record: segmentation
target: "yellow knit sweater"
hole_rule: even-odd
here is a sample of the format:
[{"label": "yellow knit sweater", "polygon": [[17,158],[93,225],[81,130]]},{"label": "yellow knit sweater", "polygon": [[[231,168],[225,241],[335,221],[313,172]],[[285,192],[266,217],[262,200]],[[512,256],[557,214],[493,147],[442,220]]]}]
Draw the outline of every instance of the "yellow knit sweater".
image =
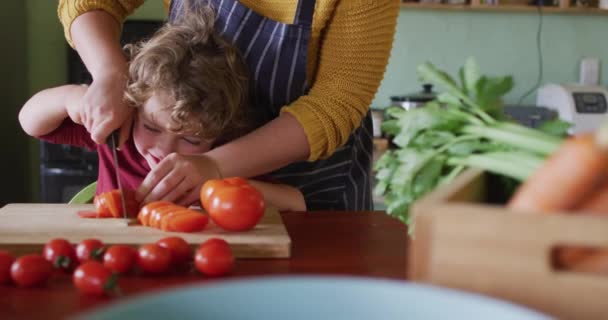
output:
[{"label": "yellow knit sweater", "polygon": [[[301,97],[289,105],[283,108],[281,112],[289,112],[302,124],[310,145],[310,160],[327,157],[338,147],[346,142],[351,132],[359,125],[371,102],[383,77],[392,46],[399,6],[399,0],[317,0],[308,52],[308,80],[312,85],[309,94]],[[67,39],[71,42],[69,31],[71,24],[76,17],[85,12],[98,9],[104,10],[121,22],[137,8],[145,0],[60,0],[58,8],[59,17],[64,27]],[[240,0],[244,5],[269,18],[286,23],[292,23],[298,0]],[[163,0],[167,6],[170,0]]]}]

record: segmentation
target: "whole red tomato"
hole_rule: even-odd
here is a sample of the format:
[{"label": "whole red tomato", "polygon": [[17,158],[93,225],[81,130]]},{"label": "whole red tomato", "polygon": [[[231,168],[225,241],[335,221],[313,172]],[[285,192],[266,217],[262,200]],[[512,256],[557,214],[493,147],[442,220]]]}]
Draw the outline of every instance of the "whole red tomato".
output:
[{"label": "whole red tomato", "polygon": [[231,186],[247,185],[248,183],[246,179],[238,177],[230,177],[232,178],[220,179],[211,179],[204,183],[201,189],[200,196],[202,206],[206,209],[211,206],[211,199],[215,192],[220,189]]},{"label": "whole red tomato", "polygon": [[100,261],[103,255],[104,247],[103,243],[97,239],[85,239],[78,244],[76,248],[76,255],[80,263],[83,263],[89,261]]},{"label": "whole red tomato", "polygon": [[171,263],[171,252],[166,248],[160,246],[156,244],[147,244],[140,247],[138,251],[138,265],[143,272],[151,274],[161,274],[166,272],[169,270]]},{"label": "whole red tomato", "polygon": [[14,262],[15,261],[15,257],[13,255],[6,251],[2,250],[0,250],[0,284],[5,284],[10,282],[11,278],[11,266]]},{"label": "whole red tomato", "polygon": [[31,255],[26,255],[18,258],[11,266],[11,276],[13,280],[18,286],[25,287],[30,287],[43,284],[49,279],[53,272],[53,268],[52,264],[40,255],[33,254]]},{"label": "whole red tomato", "polygon": [[209,276],[219,276],[227,274],[232,270],[234,263],[234,257],[229,245],[225,240],[217,238],[212,238],[203,243],[196,252],[195,257],[195,266],[198,271]]},{"label": "whole red tomato", "polygon": [[44,247],[43,250],[43,255],[46,260],[52,263],[54,267],[64,270],[68,271],[73,270],[76,266],[78,262],[76,255],[76,251],[70,242],[65,239],[59,238],[50,240]]},{"label": "whole red tomato", "polygon": [[103,266],[100,262],[94,261],[90,261],[82,264],[76,269],[72,277],[73,282],[77,289],[82,293],[90,295],[99,296],[114,292],[117,288],[117,277],[112,275],[111,271]]},{"label": "whole red tomato", "polygon": [[259,222],[263,215],[265,207],[263,195],[259,191],[249,184],[231,184],[226,181],[224,185],[217,184],[212,192],[207,191],[204,185],[201,192],[204,196],[211,194],[210,198],[202,198],[201,201],[207,204],[206,209],[214,223],[226,230],[231,231],[245,231],[253,228]]},{"label": "whole red tomato", "polygon": [[158,240],[156,244],[169,250],[171,255],[171,265],[178,266],[184,264],[192,260],[193,252],[188,243],[181,237],[174,236],[172,237],[168,237]]},{"label": "whole red tomato", "polygon": [[137,251],[133,248],[129,246],[123,245],[113,245],[108,248],[105,252],[103,256],[103,265],[108,269],[113,272],[120,274],[126,273],[130,271],[134,266],[137,260]]}]

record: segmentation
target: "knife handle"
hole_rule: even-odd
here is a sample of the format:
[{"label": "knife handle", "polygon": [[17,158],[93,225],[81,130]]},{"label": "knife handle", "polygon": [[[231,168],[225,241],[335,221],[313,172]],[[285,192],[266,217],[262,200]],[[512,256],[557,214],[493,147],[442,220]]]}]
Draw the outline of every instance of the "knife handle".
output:
[{"label": "knife handle", "polygon": [[120,133],[120,128],[115,130],[114,130],[108,138],[107,137],[106,144],[108,144],[111,148],[115,148],[117,149],[119,145]]}]

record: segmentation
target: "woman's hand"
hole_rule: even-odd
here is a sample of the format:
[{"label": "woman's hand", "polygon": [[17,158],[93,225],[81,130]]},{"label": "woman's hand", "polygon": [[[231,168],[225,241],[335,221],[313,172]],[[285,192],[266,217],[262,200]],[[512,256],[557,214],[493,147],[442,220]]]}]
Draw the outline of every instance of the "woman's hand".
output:
[{"label": "woman's hand", "polygon": [[200,194],[200,189],[203,183],[210,179],[216,179],[222,177],[219,169],[214,160],[206,155],[184,155],[173,153],[163,159],[146,177],[136,192],[136,199],[143,204],[161,200],[173,202],[179,205],[188,206],[193,204],[199,200]]},{"label": "woman's hand", "polygon": [[121,134],[120,145],[128,138],[131,122],[129,120],[134,110],[125,104],[123,97],[126,84],[126,77],[125,72],[119,70],[103,74],[95,78],[83,97],[81,104],[80,117],[81,122],[86,128],[91,135],[92,140],[99,144],[104,144],[111,133],[116,129],[121,128]]}]

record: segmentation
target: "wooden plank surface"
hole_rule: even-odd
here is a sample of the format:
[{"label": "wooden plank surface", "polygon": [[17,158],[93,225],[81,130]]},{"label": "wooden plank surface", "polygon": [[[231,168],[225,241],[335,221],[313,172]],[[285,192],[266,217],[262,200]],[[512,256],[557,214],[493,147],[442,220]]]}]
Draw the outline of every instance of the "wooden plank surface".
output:
[{"label": "wooden plank surface", "polygon": [[164,237],[171,236],[179,236],[183,238],[195,248],[210,237],[219,237],[225,239],[231,246],[235,255],[240,258],[285,258],[290,256],[291,240],[279,214],[274,208],[268,208],[259,224],[252,230],[245,232],[230,232],[222,230],[211,221],[203,232],[191,233],[167,232],[139,225],[130,225],[122,219],[85,219],[77,216],[77,212],[81,210],[94,210],[93,205],[46,204],[10,204],[0,209],[0,249],[8,250],[16,254],[39,252],[46,242],[54,238],[64,238],[73,243],[89,238],[98,238],[106,244],[125,244],[134,246],[154,242]]}]

